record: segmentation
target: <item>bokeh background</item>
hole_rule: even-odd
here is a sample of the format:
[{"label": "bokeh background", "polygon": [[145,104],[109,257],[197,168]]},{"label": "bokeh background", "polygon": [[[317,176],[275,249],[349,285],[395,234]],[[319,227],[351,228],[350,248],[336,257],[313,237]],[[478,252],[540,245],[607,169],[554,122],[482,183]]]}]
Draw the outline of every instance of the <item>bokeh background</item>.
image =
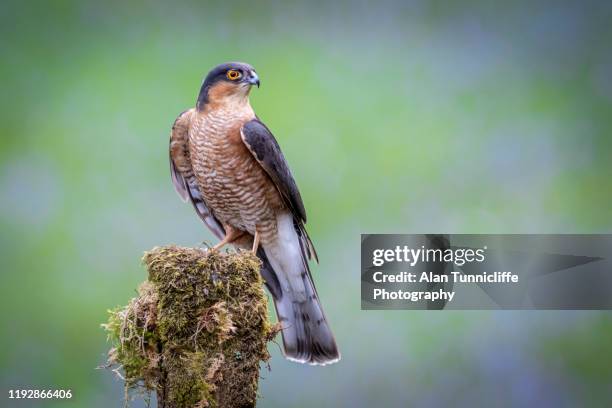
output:
[{"label": "bokeh background", "polygon": [[[344,355],[340,364],[324,368],[305,367],[285,361],[272,345],[271,371],[262,373],[260,407],[352,406],[610,406],[612,402],[612,316],[610,312],[474,312],[360,311],[359,233],[612,233],[612,5],[608,2],[527,1],[523,2],[454,1],[258,2],[86,2],[82,1],[0,2],[0,277],[0,381],[2,406],[110,407],[123,405],[122,383],[109,372],[94,369],[104,361],[108,345],[101,327],[108,308],[125,304],[146,275],[139,261],[143,251],[160,244],[196,245],[213,237],[173,191],[168,170],[168,129],[181,111],[194,105],[202,78],[212,66],[227,60],[243,60],[255,65],[263,84],[252,93],[252,105],[278,138],[301,189],[309,215],[309,230],[318,248],[322,264],[314,267],[315,280]],[[75,396],[69,401],[8,401],[9,388],[70,388]]]}]

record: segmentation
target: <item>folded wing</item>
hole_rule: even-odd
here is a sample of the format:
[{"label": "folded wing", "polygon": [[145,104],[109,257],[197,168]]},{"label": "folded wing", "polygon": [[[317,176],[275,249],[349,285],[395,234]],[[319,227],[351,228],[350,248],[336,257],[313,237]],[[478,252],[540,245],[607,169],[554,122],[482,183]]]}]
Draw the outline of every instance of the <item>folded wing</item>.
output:
[{"label": "folded wing", "polygon": [[316,251],[308,235],[304,226],[307,218],[303,202],[300,193],[283,154],[278,143],[268,128],[258,119],[253,119],[242,126],[241,131],[241,135],[243,142],[274,183],[287,207],[291,210],[294,218],[294,222],[300,241],[303,250],[308,259],[314,258],[318,261]]}]

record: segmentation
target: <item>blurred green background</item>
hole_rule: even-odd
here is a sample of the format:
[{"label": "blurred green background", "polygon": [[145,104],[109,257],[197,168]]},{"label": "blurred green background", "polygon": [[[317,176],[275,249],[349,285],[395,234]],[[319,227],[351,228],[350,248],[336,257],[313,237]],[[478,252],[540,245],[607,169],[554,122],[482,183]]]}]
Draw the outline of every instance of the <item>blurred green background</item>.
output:
[{"label": "blurred green background", "polygon": [[[188,204],[183,204],[173,191],[168,170],[168,132],[177,114],[194,105],[202,78],[213,65],[229,60],[247,61],[257,69],[263,84],[250,98],[256,111],[278,138],[302,192],[309,216],[309,228],[322,262],[314,268],[315,280],[344,356],[340,364],[323,368],[301,366],[284,360],[273,345],[270,372],[262,372],[260,407],[354,406],[610,406],[612,402],[612,315],[608,312],[430,312],[360,311],[359,233],[612,233],[612,5],[608,2],[367,1],[323,3],[256,2],[86,2],[82,1],[0,2],[0,148],[0,310],[0,386],[2,406],[110,407],[123,404],[122,384],[110,372],[94,369],[104,361],[108,346],[100,326],[108,308],[125,304],[146,275],[139,261],[143,251],[160,244],[196,245],[212,238]],[[71,401],[9,401],[6,397],[10,388],[72,388]]]}]

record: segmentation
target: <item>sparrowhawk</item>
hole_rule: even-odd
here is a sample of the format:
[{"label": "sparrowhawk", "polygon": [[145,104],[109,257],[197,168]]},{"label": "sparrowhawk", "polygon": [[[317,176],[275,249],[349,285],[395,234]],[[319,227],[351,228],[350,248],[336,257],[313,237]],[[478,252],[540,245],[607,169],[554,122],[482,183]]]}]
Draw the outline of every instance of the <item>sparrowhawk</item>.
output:
[{"label": "sparrowhawk", "polygon": [[251,248],[262,261],[262,275],[273,298],[278,319],[281,324],[284,353],[288,359],[309,364],[328,364],[338,360],[340,355],[334,338],[320,303],[307,262],[318,257],[305,228],[306,213],[300,193],[286,161],[274,136],[255,114],[249,100],[250,87],[261,84],[253,66],[243,63],[233,62],[220,65],[211,70],[202,84],[195,108],[183,112],[176,120],[172,128],[170,144],[170,161],[172,180],[179,195],[186,201],[190,201],[201,219],[221,241],[212,250],[230,243],[240,248]]}]

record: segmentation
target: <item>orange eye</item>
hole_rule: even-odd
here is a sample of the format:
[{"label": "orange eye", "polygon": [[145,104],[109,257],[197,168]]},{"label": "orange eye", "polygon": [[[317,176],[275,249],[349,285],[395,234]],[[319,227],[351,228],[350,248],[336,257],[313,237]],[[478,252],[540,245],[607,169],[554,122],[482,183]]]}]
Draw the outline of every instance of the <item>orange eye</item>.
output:
[{"label": "orange eye", "polygon": [[237,70],[229,70],[226,75],[228,79],[232,80],[233,81],[238,79],[241,77],[241,73]]}]

